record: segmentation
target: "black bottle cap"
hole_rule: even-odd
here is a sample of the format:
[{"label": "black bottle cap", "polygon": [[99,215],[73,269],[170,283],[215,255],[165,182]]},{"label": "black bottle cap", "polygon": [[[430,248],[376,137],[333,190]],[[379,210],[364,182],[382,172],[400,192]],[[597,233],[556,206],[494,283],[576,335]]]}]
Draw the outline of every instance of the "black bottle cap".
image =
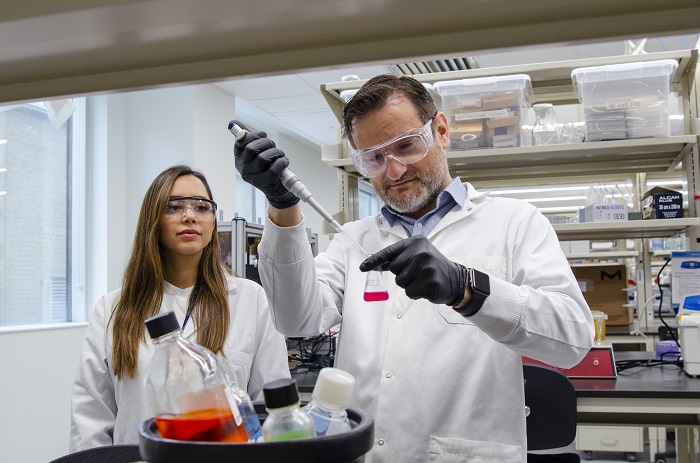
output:
[{"label": "black bottle cap", "polygon": [[170,311],[168,312],[161,313],[146,320],[145,323],[151,339],[155,339],[167,334],[171,333],[180,329],[180,327],[174,312]]},{"label": "black bottle cap", "polygon": [[285,378],[266,383],[263,387],[263,391],[265,404],[268,409],[282,408],[299,402],[299,397],[297,385],[295,379],[291,378]]}]

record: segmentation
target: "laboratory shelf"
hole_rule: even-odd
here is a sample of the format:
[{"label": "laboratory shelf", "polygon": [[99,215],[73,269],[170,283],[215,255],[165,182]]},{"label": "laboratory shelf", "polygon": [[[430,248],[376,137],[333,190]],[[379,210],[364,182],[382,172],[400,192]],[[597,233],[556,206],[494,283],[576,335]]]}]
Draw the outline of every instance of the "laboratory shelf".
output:
[{"label": "laboratory shelf", "polygon": [[[448,164],[452,175],[473,182],[477,181],[514,180],[552,177],[587,176],[597,177],[602,175],[619,174],[631,174],[639,172],[672,172],[698,142],[698,136],[694,135],[633,139],[581,143],[455,151],[447,151]],[[327,164],[353,173],[357,172],[350,159],[323,159]]]},{"label": "laboratory shelf", "polygon": [[[587,178],[620,177],[642,172],[651,173],[670,173],[675,171],[684,159],[698,144],[698,135],[630,139],[556,145],[485,149],[446,152],[451,174],[473,183],[493,184],[500,181],[515,181],[532,182],[536,179],[569,178],[574,177]],[[523,74],[529,75],[535,94],[535,101],[559,104],[579,103],[573,89],[571,72],[577,68],[658,60],[676,60],[679,66],[670,77],[671,92],[686,93],[686,77],[694,75],[698,59],[698,50],[678,50],[666,52],[584,59],[414,75],[415,78],[425,83],[480,77]],[[345,102],[340,93],[346,90],[358,89],[366,80],[321,84],[321,91],[338,120],[342,122],[342,109]],[[339,144],[326,151],[334,154],[322,157],[324,162],[351,174],[358,175],[351,161],[342,155],[348,146]]]},{"label": "laboratory shelf", "polygon": [[[665,52],[560,61],[499,67],[495,67],[425,74],[418,74],[411,76],[425,83],[482,77],[523,74],[529,75],[535,95],[534,103],[543,102],[561,104],[577,104],[580,100],[574,95],[571,73],[576,68],[659,60],[672,59],[678,61],[678,66],[674,74],[670,76],[670,90],[675,93],[682,84],[683,75],[688,72],[694,72],[698,59],[698,50],[679,50]],[[350,81],[321,84],[321,91],[338,120],[342,120],[342,112],[344,101],[340,96],[341,91],[357,89],[367,80]]]},{"label": "laboratory shelf", "polygon": [[625,239],[671,237],[695,226],[700,226],[700,218],[681,218],[679,219],[635,220],[631,221],[576,223],[554,224],[553,227],[560,240],[579,240],[588,239],[593,240],[616,239]]},{"label": "laboratory shelf", "polygon": [[634,258],[639,256],[639,251],[600,251],[598,252],[574,253],[566,254],[567,259],[590,259],[613,258]]},{"label": "laboratory shelf", "polygon": [[609,266],[613,266],[622,265],[618,262],[593,262],[589,263],[571,263],[569,264],[571,268],[578,267],[594,267]]}]

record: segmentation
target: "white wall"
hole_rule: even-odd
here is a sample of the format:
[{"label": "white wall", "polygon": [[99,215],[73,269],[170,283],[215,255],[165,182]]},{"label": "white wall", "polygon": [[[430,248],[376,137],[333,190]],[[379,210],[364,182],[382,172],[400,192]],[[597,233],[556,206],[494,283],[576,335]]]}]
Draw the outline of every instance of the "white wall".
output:
[{"label": "white wall", "polygon": [[79,362],[80,350],[85,332],[85,323],[64,327],[29,331],[5,332],[0,335],[0,370],[2,377],[0,384],[0,462],[45,463],[66,453],[70,426],[70,402],[72,382]]},{"label": "white wall", "polygon": [[[197,85],[90,97],[88,107],[87,259],[87,298],[90,311],[101,295],[120,286],[123,268],[131,250],[133,236],[144,193],[156,175],[173,164],[184,163],[199,169],[207,176],[215,198],[228,221],[235,215],[235,195],[233,151],[233,138],[227,130],[228,123],[235,115],[235,98],[214,85]],[[85,332],[85,323],[38,330],[20,330],[0,332],[0,418],[0,462],[44,463],[67,453],[70,427],[70,394]],[[335,172],[320,161],[320,148],[302,141],[295,135],[286,136],[279,128],[269,133],[289,157],[294,171],[307,186],[318,201],[332,213],[337,212],[338,198]],[[328,238],[321,235],[321,218],[305,204],[306,225],[319,235],[319,249],[326,250]]]}]

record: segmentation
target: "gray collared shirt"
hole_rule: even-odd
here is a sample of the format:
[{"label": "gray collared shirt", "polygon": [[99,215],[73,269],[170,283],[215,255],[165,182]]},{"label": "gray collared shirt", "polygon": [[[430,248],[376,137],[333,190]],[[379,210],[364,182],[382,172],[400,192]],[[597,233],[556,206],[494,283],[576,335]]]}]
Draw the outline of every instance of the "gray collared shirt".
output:
[{"label": "gray collared shirt", "polygon": [[465,186],[457,176],[438,196],[436,207],[417,220],[400,214],[392,210],[386,205],[382,206],[381,213],[392,227],[397,221],[406,231],[408,236],[421,235],[427,236],[455,205],[462,207],[467,199],[468,193],[466,185]]}]

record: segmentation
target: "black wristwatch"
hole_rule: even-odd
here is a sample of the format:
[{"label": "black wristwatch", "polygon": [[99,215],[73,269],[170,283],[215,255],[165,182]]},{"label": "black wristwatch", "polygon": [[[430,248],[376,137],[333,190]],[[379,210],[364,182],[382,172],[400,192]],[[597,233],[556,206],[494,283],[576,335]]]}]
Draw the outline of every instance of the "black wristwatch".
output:
[{"label": "black wristwatch", "polygon": [[488,275],[472,268],[467,268],[467,284],[471,293],[471,298],[469,303],[463,307],[459,308],[452,308],[457,312],[466,317],[473,315],[479,311],[486,299],[490,294],[490,281]]}]

